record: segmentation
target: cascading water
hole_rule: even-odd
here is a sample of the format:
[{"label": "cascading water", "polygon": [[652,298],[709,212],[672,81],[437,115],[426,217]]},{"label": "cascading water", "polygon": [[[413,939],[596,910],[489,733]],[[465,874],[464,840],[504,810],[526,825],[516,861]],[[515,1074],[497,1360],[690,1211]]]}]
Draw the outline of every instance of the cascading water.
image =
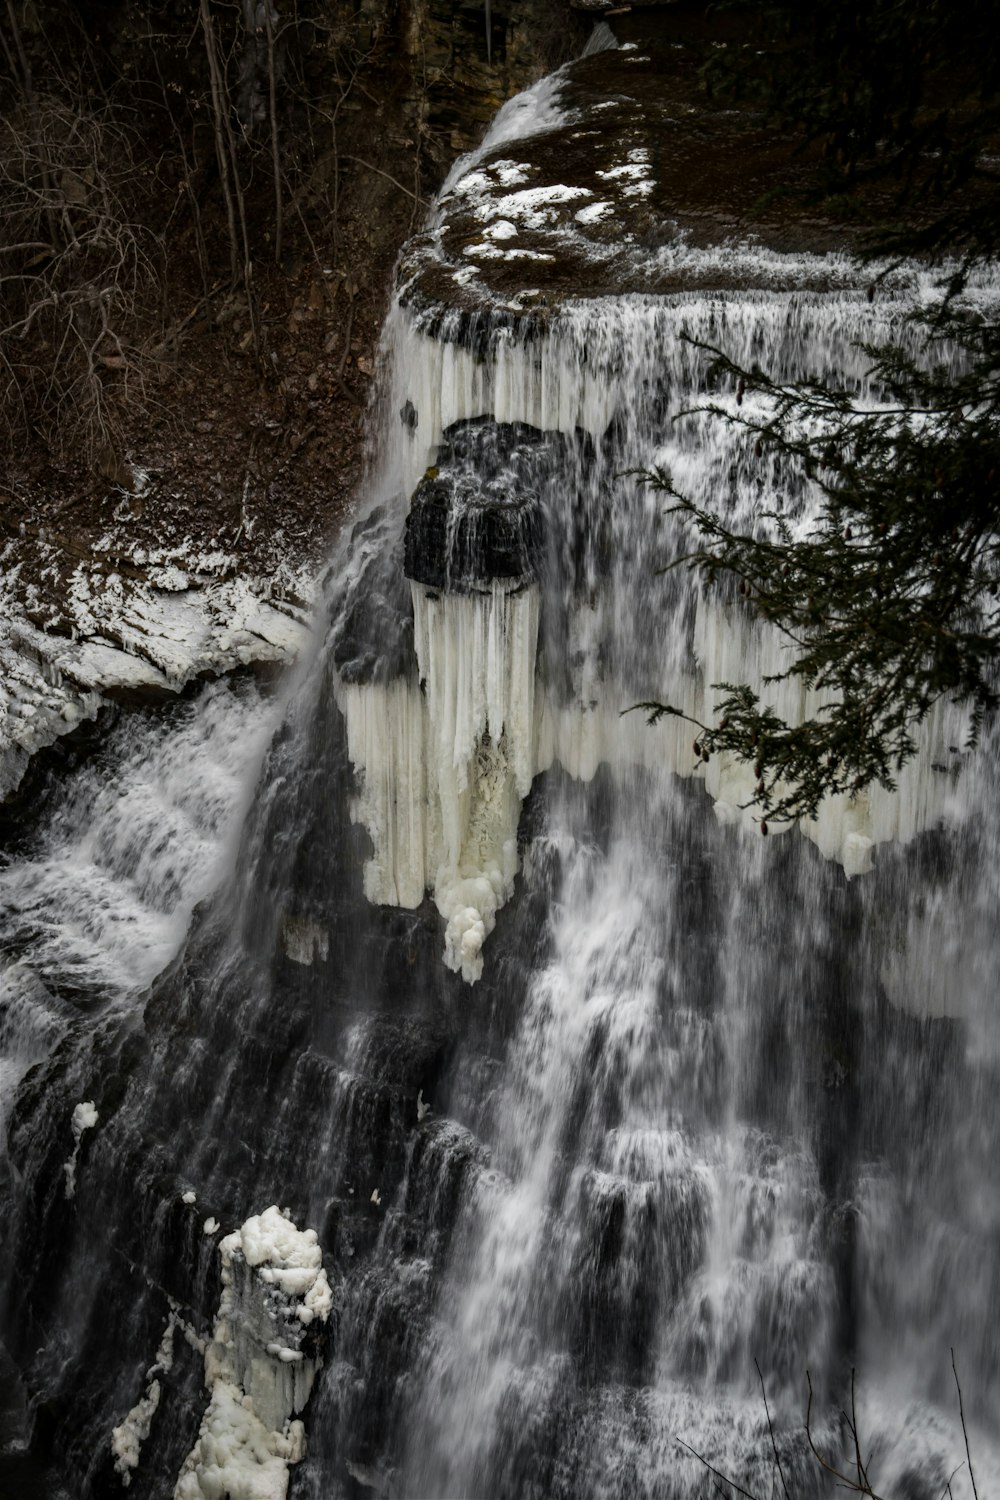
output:
[{"label": "cascading water", "polygon": [[[661,572],[685,541],[630,470],[659,461],[693,497],[725,504],[742,523],[777,497],[793,525],[808,517],[809,496],[741,431],[699,412],[709,342],[776,375],[847,379],[872,401],[857,341],[900,329],[912,287],[872,305],[821,260],[759,252],[767,273],[741,289],[577,299],[541,315],[494,304],[448,309],[410,278],[386,325],[382,447],[367,506],[331,570],[321,645],[295,687],[265,759],[230,879],[214,894],[218,852],[273,720],[252,690],[209,689],[173,728],[144,720],[76,774],[1,876],[4,964],[18,976],[4,1036],[10,1160],[4,1188],[7,1427],[55,1494],[203,1497],[682,1497],[710,1492],[709,1464],[757,1496],[773,1490],[775,1444],[793,1494],[823,1488],[803,1430],[806,1371],[815,1391],[811,1433],[825,1455],[851,1463],[842,1409],[857,1365],[860,1423],[878,1493],[971,1495],[947,1352],[955,1347],[980,1493],[1000,1481],[996,1425],[1000,1291],[996,870],[995,745],[966,757],[962,710],[942,705],[896,790],[826,805],[811,825],[763,840],[746,813],[750,772],[692,758],[690,730],[621,713],[640,699],[666,699],[706,719],[718,680],[757,682],[782,659],[735,595],[706,595],[683,569]],[[515,125],[552,132],[559,88],[551,82],[507,114],[478,157],[450,178],[431,239],[470,175],[520,184]],[[808,711],[799,688],[777,686],[779,712]],[[645,165],[637,155],[621,180],[641,187]]]},{"label": "cascading water", "polygon": [[50,782],[41,820],[35,819],[30,839],[13,840],[12,857],[0,864],[0,910],[3,919],[2,982],[4,1021],[0,1110],[5,1110],[22,1075],[93,1008],[128,1007],[183,944],[194,905],[212,892],[222,875],[247,800],[246,781],[262,757],[276,714],[251,682],[212,687],[165,722],[162,714],[134,715],[112,729],[96,760],[84,764],[62,793]]}]

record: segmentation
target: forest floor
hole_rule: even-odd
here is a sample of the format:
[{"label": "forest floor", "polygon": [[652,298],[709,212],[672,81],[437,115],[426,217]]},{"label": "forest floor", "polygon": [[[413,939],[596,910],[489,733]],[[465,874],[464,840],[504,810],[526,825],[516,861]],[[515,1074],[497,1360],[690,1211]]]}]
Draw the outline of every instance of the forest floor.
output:
[{"label": "forest floor", "polygon": [[[145,568],[150,557],[161,563],[199,557],[209,572],[239,571],[254,577],[296,573],[323,558],[358,489],[365,449],[365,416],[375,378],[379,331],[389,294],[394,257],[408,230],[413,204],[407,199],[380,219],[376,245],[339,245],[342,266],[294,257],[287,269],[266,268],[257,284],[261,354],[254,350],[245,294],[221,284],[206,297],[194,276],[174,297],[178,314],[163,340],[164,353],[129,426],[126,454],[97,470],[82,454],[56,457],[40,446],[12,461],[0,489],[0,557],[30,620],[44,630],[71,630],[65,606],[67,581],[84,561],[99,575]],[[363,257],[367,268],[363,286],[348,269]]]}]

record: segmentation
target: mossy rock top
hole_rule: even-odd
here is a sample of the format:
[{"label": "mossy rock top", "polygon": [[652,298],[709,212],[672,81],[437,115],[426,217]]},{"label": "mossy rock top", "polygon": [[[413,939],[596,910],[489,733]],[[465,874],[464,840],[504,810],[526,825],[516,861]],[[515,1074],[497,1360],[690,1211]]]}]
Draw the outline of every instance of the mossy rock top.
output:
[{"label": "mossy rock top", "polygon": [[779,133],[752,109],[729,109],[707,95],[699,74],[700,48],[670,39],[670,12],[664,13],[657,38],[607,50],[568,65],[543,83],[549,107],[534,111],[526,104],[529,133],[499,143],[460,174],[441,197],[434,227],[411,241],[400,264],[402,299],[424,314],[444,308],[467,314],[505,309],[516,315],[551,312],[566,301],[624,294],[798,288],[815,291],[858,286],[858,271],[850,256],[855,228],[805,200],[812,166],[791,137]]}]

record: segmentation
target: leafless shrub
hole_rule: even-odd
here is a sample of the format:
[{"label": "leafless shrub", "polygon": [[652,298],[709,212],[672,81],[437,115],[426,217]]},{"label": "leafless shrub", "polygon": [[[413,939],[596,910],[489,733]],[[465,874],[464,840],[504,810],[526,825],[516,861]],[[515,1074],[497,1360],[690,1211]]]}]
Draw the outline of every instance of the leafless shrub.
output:
[{"label": "leafless shrub", "polygon": [[29,93],[0,125],[0,411],[12,448],[21,447],[36,433],[56,452],[78,451],[90,462],[121,451],[126,414],[143,396],[146,363],[140,331],[159,282],[155,239],[139,226],[131,205],[137,179],[133,138],[127,126],[106,107],[95,112],[52,98]]}]

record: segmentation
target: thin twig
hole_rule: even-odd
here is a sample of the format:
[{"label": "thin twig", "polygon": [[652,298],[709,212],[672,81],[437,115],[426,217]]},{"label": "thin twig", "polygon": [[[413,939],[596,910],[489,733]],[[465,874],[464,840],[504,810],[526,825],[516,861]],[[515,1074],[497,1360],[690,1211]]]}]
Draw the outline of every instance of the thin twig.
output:
[{"label": "thin twig", "polygon": [[951,1360],[959,1402],[960,1418],[974,1498],[978,1500],[978,1492],[975,1481],[963,1406],[962,1395],[953,1348],[951,1348]]},{"label": "thin twig", "polygon": [[757,1496],[744,1489],[723,1473],[712,1466],[703,1455],[681,1439],[675,1436],[674,1441],[686,1450],[697,1460],[718,1480],[727,1485],[748,1500],[758,1500]]},{"label": "thin twig", "polygon": [[856,1372],[853,1366],[851,1372],[851,1404],[852,1414],[850,1423],[855,1446],[856,1465],[860,1487],[867,1494],[871,1495],[871,1487],[862,1457],[857,1421],[856,1406]]},{"label": "thin twig", "polygon": [[764,1379],[757,1359],[755,1357],[755,1363],[761,1387],[762,1395],[771,1443],[775,1461],[784,1494],[786,1500],[790,1500],[788,1488],[785,1478],[776,1442],[767,1399]]},{"label": "thin twig", "polygon": [[275,205],[275,234],[274,255],[275,265],[281,265],[283,222],[281,176],[277,113],[274,44],[274,33],[271,12],[271,0],[265,0],[264,11],[266,34],[269,89],[269,108]]},{"label": "thin twig", "polygon": [[407,195],[423,206],[429,206],[428,201],[400,182],[392,175],[364,159],[353,155],[341,154],[340,160],[353,162],[360,166],[385,178]]},{"label": "thin twig", "polygon": [[154,357],[163,356],[171,342],[175,341],[186,328],[190,325],[216,294],[226,283],[221,280],[216,282],[185,316],[165,330],[161,339],[153,348],[151,352]]},{"label": "thin twig", "polygon": [[234,202],[230,182],[230,167],[224,123],[227,102],[219,65],[214,28],[207,0],[200,0],[200,17],[208,60],[212,106],[214,143],[228,226],[232,280],[236,282],[238,266],[238,248]]},{"label": "thin twig", "polygon": [[951,1481],[960,1470],[965,1466],[964,1461],[954,1468],[945,1483],[941,1498],[943,1500],[945,1495],[949,1496],[949,1500],[954,1500],[953,1493],[951,1487]]},{"label": "thin twig", "polygon": [[337,379],[342,385],[347,361],[350,353],[351,339],[356,302],[356,291],[349,294],[349,306],[340,361],[336,374]]}]

